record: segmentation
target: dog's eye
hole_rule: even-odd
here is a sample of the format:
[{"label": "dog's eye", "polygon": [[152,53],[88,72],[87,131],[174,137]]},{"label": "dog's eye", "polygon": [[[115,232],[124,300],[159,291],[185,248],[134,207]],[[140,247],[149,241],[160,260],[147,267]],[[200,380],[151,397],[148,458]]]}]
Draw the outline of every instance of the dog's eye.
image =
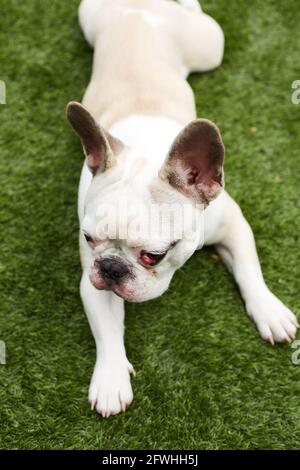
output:
[{"label": "dog's eye", "polygon": [[93,242],[93,240],[91,236],[86,233],[84,233],[84,236],[87,242],[89,243]]},{"label": "dog's eye", "polygon": [[140,258],[141,261],[143,265],[148,266],[154,266],[158,264],[165,256],[167,252],[161,253],[154,253],[143,251],[141,251]]}]

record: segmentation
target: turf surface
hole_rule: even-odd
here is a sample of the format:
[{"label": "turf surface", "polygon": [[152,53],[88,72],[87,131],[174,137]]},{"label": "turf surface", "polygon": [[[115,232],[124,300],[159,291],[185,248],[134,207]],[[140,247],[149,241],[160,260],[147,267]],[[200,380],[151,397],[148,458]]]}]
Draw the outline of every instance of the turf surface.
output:
[{"label": "turf surface", "polygon": [[[175,276],[168,294],[152,302],[127,306],[126,339],[128,356],[138,372],[133,384],[135,400],[127,413],[108,420],[101,420],[89,410],[86,395],[94,360],[95,348],[78,294],[80,270],[77,242],[76,191],[82,160],[80,145],[65,119],[64,111],[67,101],[81,98],[89,79],[92,54],[79,29],[76,16],[78,0],[0,0],[0,78],[7,84],[7,105],[0,105],[0,135],[1,299],[0,338],[6,342],[8,364],[0,366],[0,448],[5,449],[159,449],[182,448],[217,449],[298,448],[300,438],[300,366],[292,365],[290,345],[273,348],[260,340],[254,326],[248,319],[235,284],[211,248],[195,254]],[[269,285],[296,313],[300,311],[299,286],[299,206],[300,168],[299,145],[300,106],[291,104],[291,83],[299,77],[299,33],[300,11],[296,0],[277,1],[273,0],[203,0],[203,8],[220,22],[226,34],[226,53],[222,67],[211,73],[191,76],[190,81],[195,91],[199,115],[212,119],[221,127],[227,149],[226,172],[227,188],[241,205],[255,232],[264,272]]]}]

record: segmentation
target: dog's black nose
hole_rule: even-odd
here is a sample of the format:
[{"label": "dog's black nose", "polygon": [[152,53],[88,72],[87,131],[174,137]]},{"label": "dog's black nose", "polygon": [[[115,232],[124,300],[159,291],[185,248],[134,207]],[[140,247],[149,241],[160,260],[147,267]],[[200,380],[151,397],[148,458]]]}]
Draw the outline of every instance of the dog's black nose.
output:
[{"label": "dog's black nose", "polygon": [[105,277],[111,280],[117,281],[124,277],[129,273],[129,269],[128,268],[123,262],[123,261],[113,258],[105,258],[100,261],[100,270],[104,278]]}]

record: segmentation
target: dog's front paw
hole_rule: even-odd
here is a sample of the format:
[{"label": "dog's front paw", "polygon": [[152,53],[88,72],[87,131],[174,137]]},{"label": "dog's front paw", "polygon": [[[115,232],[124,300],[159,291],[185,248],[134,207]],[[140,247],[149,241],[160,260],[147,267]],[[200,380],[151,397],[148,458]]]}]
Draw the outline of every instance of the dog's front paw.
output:
[{"label": "dog's front paw", "polygon": [[295,338],[297,330],[299,326],[296,316],[270,291],[267,291],[247,303],[247,310],[250,316],[254,320],[262,338],[274,345],[275,342],[289,342]]},{"label": "dog's front paw", "polygon": [[127,360],[118,362],[113,362],[105,360],[101,361],[96,364],[89,388],[89,400],[92,409],[94,409],[105,418],[107,418],[112,415],[116,415],[122,411],[124,412],[131,403],[133,399],[133,394],[130,379],[130,373],[134,374],[134,370],[132,366]]}]

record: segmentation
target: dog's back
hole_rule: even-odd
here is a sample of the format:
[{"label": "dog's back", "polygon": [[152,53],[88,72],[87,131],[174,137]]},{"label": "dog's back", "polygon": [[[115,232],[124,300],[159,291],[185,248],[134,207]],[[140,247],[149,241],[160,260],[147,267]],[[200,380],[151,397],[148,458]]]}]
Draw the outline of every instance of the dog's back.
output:
[{"label": "dog's back", "polygon": [[79,12],[80,23],[87,40],[95,49],[93,72],[91,81],[85,95],[83,103],[102,124],[108,128],[116,121],[131,113],[158,114],[173,118],[184,124],[196,116],[195,107],[192,90],[185,79],[190,70],[209,70],[219,65],[223,52],[223,34],[216,22],[210,17],[202,13],[199,8],[199,13],[191,12],[174,2],[163,0],[82,0]]}]

